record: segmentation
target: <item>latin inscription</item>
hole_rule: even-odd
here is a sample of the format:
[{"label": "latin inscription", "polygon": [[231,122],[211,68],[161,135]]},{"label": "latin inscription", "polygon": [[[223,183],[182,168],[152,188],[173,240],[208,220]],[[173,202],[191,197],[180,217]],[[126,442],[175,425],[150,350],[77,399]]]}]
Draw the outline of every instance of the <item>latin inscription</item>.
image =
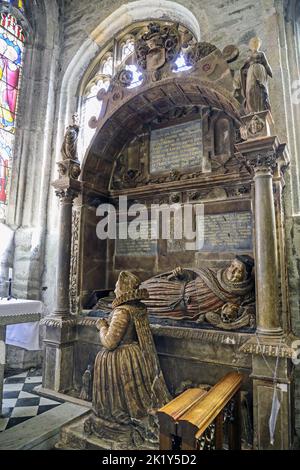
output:
[{"label": "latin inscription", "polygon": [[204,220],[204,243],[203,248],[199,247],[199,251],[217,252],[241,250],[252,250],[252,218],[250,212],[229,212],[231,213],[205,215]]},{"label": "latin inscription", "polygon": [[[244,212],[234,212],[219,214],[206,214],[202,223],[199,221],[197,225],[198,235],[198,239],[195,245],[195,251],[213,252],[248,251],[252,249],[252,217],[250,212],[242,211]],[[182,252],[186,250],[186,244],[187,240],[176,240],[173,235],[174,233],[173,228],[174,224],[171,220],[171,238],[167,241],[168,248],[168,252]]]},{"label": "latin inscription", "polygon": [[166,128],[151,131],[150,146],[150,173],[163,172],[170,171],[174,169],[182,169],[201,165],[203,156],[202,139],[202,129],[200,120],[190,122],[181,124]]},{"label": "latin inscription", "polygon": [[[131,239],[132,233],[130,235],[130,223],[128,227],[129,233],[127,239],[120,239],[119,236],[116,240],[116,255],[121,256],[155,256],[157,249],[157,240],[150,237],[153,236],[152,235],[150,223],[147,221],[142,221],[138,228],[138,232],[139,238],[133,239],[132,237]],[[152,230],[155,230],[155,224],[152,225]],[[122,228],[126,230],[125,224]],[[119,227],[122,224],[118,224]]]}]

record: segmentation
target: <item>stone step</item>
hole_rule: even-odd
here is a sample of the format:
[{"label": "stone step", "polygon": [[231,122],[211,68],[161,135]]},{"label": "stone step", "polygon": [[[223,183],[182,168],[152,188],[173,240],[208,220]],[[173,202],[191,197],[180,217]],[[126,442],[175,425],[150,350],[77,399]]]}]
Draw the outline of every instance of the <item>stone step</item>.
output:
[{"label": "stone step", "polygon": [[70,403],[64,403],[42,414],[27,420],[7,430],[0,433],[0,450],[46,450],[53,449],[55,445],[59,440],[60,431],[61,427],[90,411],[89,408]]}]

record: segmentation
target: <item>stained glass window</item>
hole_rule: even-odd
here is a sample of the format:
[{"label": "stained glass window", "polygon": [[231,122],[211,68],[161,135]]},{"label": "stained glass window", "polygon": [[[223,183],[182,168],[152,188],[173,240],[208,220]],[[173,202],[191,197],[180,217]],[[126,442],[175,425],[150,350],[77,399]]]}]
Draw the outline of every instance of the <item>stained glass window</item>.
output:
[{"label": "stained glass window", "polygon": [[11,5],[21,10],[22,11],[24,11],[24,1],[22,0],[3,0],[3,2]]},{"label": "stained glass window", "polygon": [[132,39],[128,39],[122,46],[122,61],[124,61],[128,56],[134,52],[134,40]]},{"label": "stained glass window", "polygon": [[[14,16],[7,13],[1,12],[0,17],[0,205],[7,204],[8,184],[9,171],[11,167],[14,138],[18,96],[22,69],[22,57],[24,45],[24,34],[22,28]],[[23,7],[23,1],[16,2],[8,2],[20,7]],[[4,215],[0,213],[2,219]]]},{"label": "stained glass window", "polygon": [[103,74],[112,76],[113,70],[113,58],[114,57],[110,56],[102,63],[102,72]]},{"label": "stained glass window", "polygon": [[191,68],[191,66],[186,65],[185,59],[183,54],[181,52],[178,58],[175,63],[177,67],[178,68],[174,71],[177,72],[181,72],[187,70]]}]

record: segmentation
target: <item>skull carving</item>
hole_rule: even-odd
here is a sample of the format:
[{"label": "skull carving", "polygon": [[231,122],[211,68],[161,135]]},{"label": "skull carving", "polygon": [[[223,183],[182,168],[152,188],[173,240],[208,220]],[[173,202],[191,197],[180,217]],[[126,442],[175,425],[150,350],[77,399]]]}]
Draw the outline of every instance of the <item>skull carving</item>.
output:
[{"label": "skull carving", "polygon": [[223,323],[231,323],[237,320],[238,316],[239,307],[236,305],[230,303],[226,303],[222,308],[221,313],[221,318]]}]

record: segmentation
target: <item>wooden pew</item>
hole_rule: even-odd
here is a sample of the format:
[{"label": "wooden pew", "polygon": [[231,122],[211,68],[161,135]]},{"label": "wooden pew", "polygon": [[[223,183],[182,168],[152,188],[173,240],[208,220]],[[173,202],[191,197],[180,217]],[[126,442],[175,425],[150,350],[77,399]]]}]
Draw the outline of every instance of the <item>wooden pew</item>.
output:
[{"label": "wooden pew", "polygon": [[199,449],[199,442],[204,440],[206,436],[212,429],[215,433],[215,438],[214,447],[217,449],[223,449],[223,415],[225,407],[233,400],[233,414],[231,422],[229,422],[229,432],[228,439],[229,449],[239,450],[241,444],[240,427],[240,389],[243,379],[242,374],[235,372],[230,372],[204,395],[191,407],[183,414],[179,417],[177,425],[177,434],[182,440],[181,450],[192,450]]},{"label": "wooden pew", "polygon": [[172,436],[177,436],[177,424],[179,419],[183,415],[192,407],[207,393],[204,389],[198,388],[192,388],[185,391],[166,405],[159,410],[157,414],[159,420],[160,430],[160,450],[172,450]]}]

